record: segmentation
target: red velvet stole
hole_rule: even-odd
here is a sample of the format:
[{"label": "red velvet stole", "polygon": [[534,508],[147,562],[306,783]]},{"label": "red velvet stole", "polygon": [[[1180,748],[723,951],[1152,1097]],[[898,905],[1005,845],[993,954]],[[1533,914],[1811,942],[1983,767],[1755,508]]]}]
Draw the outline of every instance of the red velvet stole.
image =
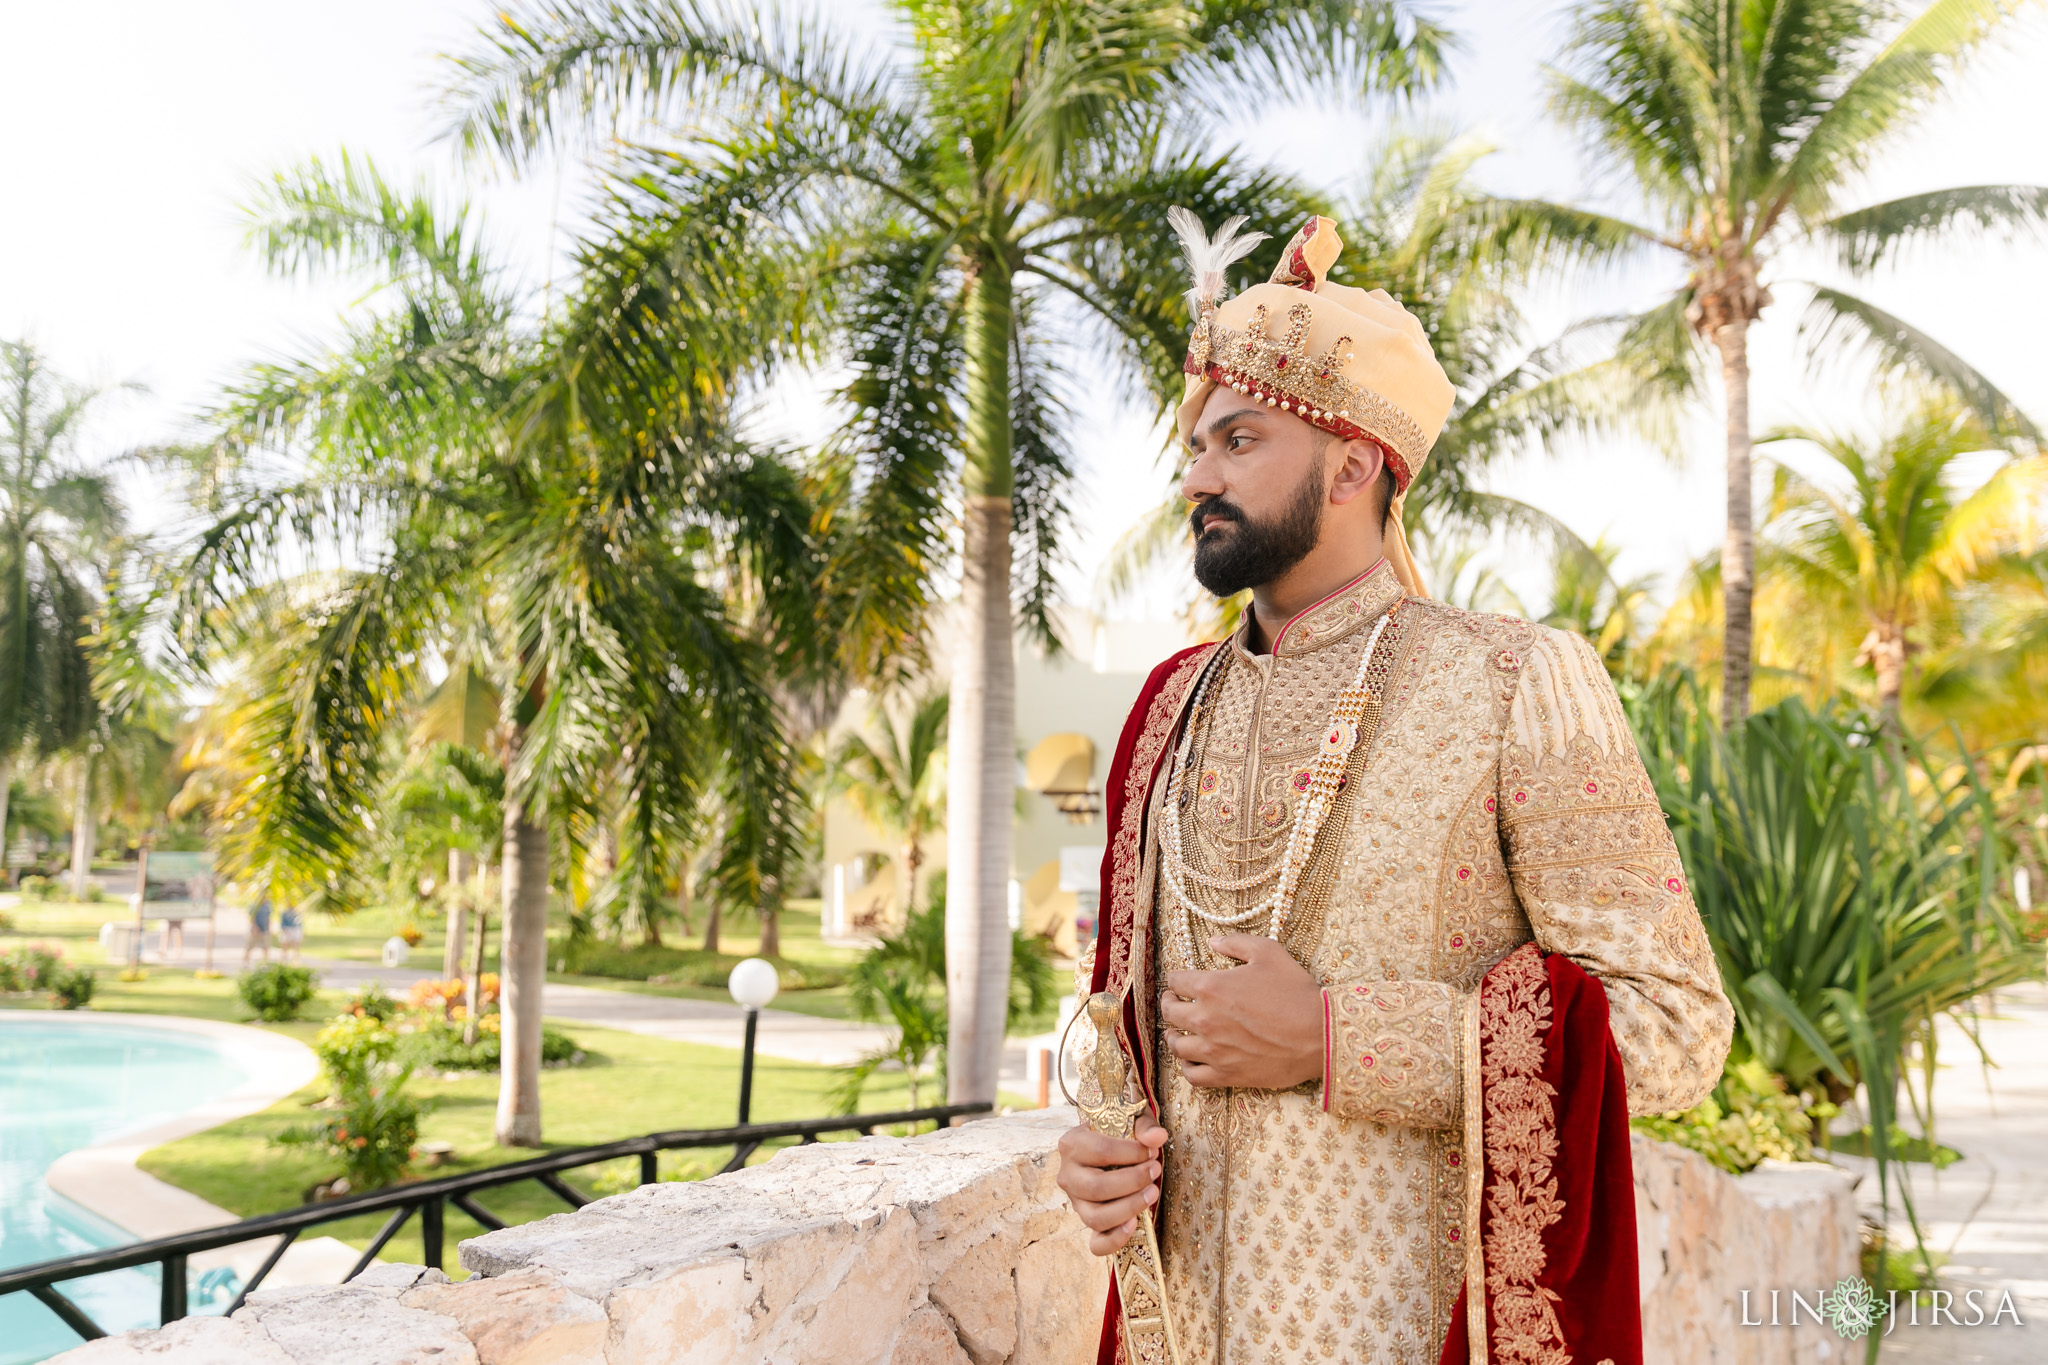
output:
[{"label": "red velvet stole", "polygon": [[[1477,1221],[1468,1210],[1467,1227],[1480,1223],[1486,1308],[1484,1341],[1475,1341],[1468,1309],[1471,1275],[1454,1311],[1439,1365],[1569,1365],[1642,1365],[1642,1349],[1633,1172],[1623,1068],[1609,1029],[1608,1000],[1599,982],[1564,955],[1542,955],[1533,943],[1523,945],[1490,970],[1480,986],[1478,1041],[1484,1160],[1484,1200]],[[1468,1050],[1466,1085],[1473,1084]]]},{"label": "red velvet stole", "polygon": [[[1178,652],[1152,671],[1128,715],[1108,775],[1105,791],[1105,813],[1108,836],[1101,872],[1098,937],[1092,966],[1091,993],[1126,987],[1133,968],[1131,959],[1137,910],[1135,892],[1143,859],[1146,806],[1160,765],[1169,758],[1182,718],[1182,709],[1197,670],[1215,645],[1202,645]],[[1139,1026],[1134,990],[1125,990],[1122,1034],[1157,1119],[1150,1040]],[[1098,1352],[1098,1365],[1119,1365],[1121,1320],[1117,1287],[1112,1274]]]},{"label": "red velvet stole", "polygon": [[[1623,1071],[1609,1029],[1607,997],[1597,981],[1563,955],[1544,956],[1532,942],[1491,968],[1481,983],[1477,1027],[1466,1051],[1468,1153],[1483,1147],[1483,1197],[1471,1204],[1460,1238],[1469,1247],[1476,1233],[1483,1256],[1467,1262],[1487,1285],[1485,1331],[1473,1333],[1461,1291],[1439,1365],[1642,1365],[1633,1172]],[[1150,674],[1120,738],[1104,795],[1109,839],[1102,868],[1100,925],[1090,990],[1124,989],[1124,1040],[1151,1097],[1153,1080],[1151,1042],[1139,1024],[1132,981],[1150,965],[1132,960],[1146,803],[1154,780],[1178,733],[1183,702],[1210,645],[1177,654]],[[1113,1277],[1097,1357],[1098,1365],[1121,1365],[1120,1315]]]}]

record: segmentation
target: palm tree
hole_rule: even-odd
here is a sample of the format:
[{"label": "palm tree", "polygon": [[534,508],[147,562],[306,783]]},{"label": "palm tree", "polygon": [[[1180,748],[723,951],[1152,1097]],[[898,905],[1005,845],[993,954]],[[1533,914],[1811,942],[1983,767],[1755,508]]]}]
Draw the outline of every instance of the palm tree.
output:
[{"label": "palm tree", "polygon": [[1897,728],[1912,655],[1961,634],[1964,590],[2011,554],[2028,554],[2037,548],[2042,493],[2048,490],[2048,458],[2037,454],[2007,462],[1966,498],[1952,488],[1958,459],[2011,444],[1954,402],[1936,401],[1907,414],[1873,445],[1845,435],[1794,427],[1770,433],[1765,441],[1801,441],[1816,447],[1847,480],[1839,493],[1779,466],[1771,496],[1763,563],[1797,583],[1804,612],[1826,618],[1848,637],[1862,636],[1857,659],[1873,669],[1877,705],[1889,725]]},{"label": "palm tree", "polygon": [[[496,756],[506,774],[500,840],[505,1043],[496,1137],[509,1146],[541,1141],[538,1076],[552,819],[579,792],[616,778],[625,792],[620,876],[658,885],[668,845],[715,803],[733,831],[716,872],[723,892],[770,915],[802,838],[795,752],[782,735],[768,681],[824,632],[809,615],[809,508],[785,465],[732,439],[723,420],[729,342],[681,278],[662,299],[679,324],[623,346],[618,329],[653,317],[608,293],[608,262],[592,259],[564,315],[535,325],[484,250],[472,219],[439,211],[425,189],[405,194],[347,157],[279,177],[255,210],[253,237],[274,270],[338,268],[368,275],[378,289],[336,350],[254,369],[215,416],[222,432],[204,470],[215,522],[200,534],[183,568],[177,622],[194,650],[239,649],[232,747],[247,775],[216,809],[225,863],[295,896],[346,907],[390,751],[432,656],[475,660],[504,700]],[[720,261],[719,284],[745,277],[738,258]]]},{"label": "palm tree", "polygon": [[1620,549],[1602,538],[1593,542],[1587,554],[1565,551],[1553,555],[1550,605],[1541,618],[1544,624],[1575,632],[1588,640],[1610,671],[1618,675],[1629,672],[1631,656],[1641,643],[1642,619],[1655,578],[1647,575],[1628,580],[1617,579],[1612,569]]},{"label": "palm tree", "polygon": [[[1583,7],[1552,83],[1553,110],[1581,133],[1606,167],[1628,177],[1648,216],[1644,222],[1562,209],[1557,220],[1593,259],[1669,252],[1686,271],[1685,282],[1664,302],[1627,322],[1622,346],[1685,393],[1698,390],[1708,345],[1718,354],[1725,399],[1727,526],[1720,573],[1725,605],[1722,720],[1731,725],[1749,712],[1754,566],[1749,330],[1773,299],[1769,269],[1779,254],[1800,243],[1829,251],[1850,276],[1863,277],[1908,246],[1962,233],[2037,229],[2048,217],[2048,189],[2013,184],[1958,187],[1848,207],[1875,155],[1935,103],[1947,79],[2021,6],[2018,0],[1936,0],[1910,17],[1896,0],[1795,0],[1599,0]],[[2031,430],[2008,398],[1977,371],[1911,324],[1835,286],[1813,283],[1803,331],[1816,351],[1839,339],[1856,342],[1887,372],[1910,373],[1944,383],[1968,402],[1991,428]]]},{"label": "palm tree", "polygon": [[828,791],[846,795],[869,824],[898,835],[897,900],[906,920],[915,905],[917,875],[923,861],[922,839],[944,822],[943,785],[949,697],[936,692],[915,703],[905,723],[898,723],[878,707],[881,735],[872,737],[854,730],[846,735],[832,753]]},{"label": "palm tree", "polygon": [[[86,414],[104,392],[65,382],[48,371],[40,354],[27,342],[0,342],[0,400],[6,411],[0,432],[0,832],[5,830],[14,767],[23,757],[54,754],[86,744],[98,715],[86,642],[99,601],[101,556],[122,525],[122,510],[107,476],[80,465],[75,444]],[[90,755],[81,755],[82,782],[89,786]]]},{"label": "palm tree", "polygon": [[853,411],[827,462],[828,479],[863,492],[843,517],[853,552],[838,559],[841,657],[859,673],[892,673],[914,657],[918,615],[945,561],[949,504],[959,507],[960,636],[954,641],[947,815],[949,1092],[955,1101],[994,1097],[1003,1035],[1015,750],[1013,620],[1052,642],[1049,612],[1069,468],[1047,312],[1056,306],[1104,339],[1161,407],[1178,391],[1188,318],[1167,207],[1187,204],[1212,222],[1241,211],[1268,221],[1299,220],[1301,197],[1207,149],[1215,108],[1249,108],[1305,81],[1412,92],[1435,79],[1447,35],[1397,0],[1001,0],[988,4],[899,0],[908,44],[900,61],[858,53],[827,24],[710,0],[539,0],[504,11],[462,62],[454,132],[466,148],[520,162],[567,130],[603,136],[624,116],[684,123],[685,153],[636,158],[626,228],[660,243],[675,223],[743,208],[756,249],[811,262],[820,285],[809,297],[812,347],[827,343],[855,372],[842,396]]}]

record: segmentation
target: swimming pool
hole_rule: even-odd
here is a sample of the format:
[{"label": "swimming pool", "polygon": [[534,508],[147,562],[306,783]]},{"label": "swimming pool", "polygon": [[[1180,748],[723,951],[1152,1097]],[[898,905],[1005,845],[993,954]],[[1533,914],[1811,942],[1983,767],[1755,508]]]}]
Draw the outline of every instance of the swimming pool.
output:
[{"label": "swimming pool", "polygon": [[[146,1128],[233,1091],[248,1079],[248,1070],[203,1036],[90,1017],[0,1010],[0,1265],[14,1266],[132,1241],[133,1237],[51,1191],[44,1178],[50,1164],[65,1153]],[[153,1269],[115,1272],[63,1285],[67,1294],[110,1333],[157,1324],[158,1273]],[[24,1365],[80,1344],[76,1336],[27,1293],[0,1296],[0,1365]],[[193,1294],[193,1311],[206,1311],[200,1293]]]}]

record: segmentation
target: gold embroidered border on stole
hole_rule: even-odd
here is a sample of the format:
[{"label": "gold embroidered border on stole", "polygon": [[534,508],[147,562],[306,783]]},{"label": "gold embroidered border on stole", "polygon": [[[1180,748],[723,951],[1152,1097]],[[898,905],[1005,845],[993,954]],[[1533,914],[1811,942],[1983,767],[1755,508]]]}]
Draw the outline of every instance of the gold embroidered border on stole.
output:
[{"label": "gold embroidered border on stole", "polygon": [[1466,1315],[1470,1365],[1489,1365],[1486,1302],[1486,1270],[1481,1228],[1484,1187],[1484,1115],[1482,1081],[1481,1012],[1479,1000],[1469,1001],[1462,1020],[1463,1129],[1462,1144],[1466,1193],[1463,1222],[1463,1235],[1466,1257]]},{"label": "gold embroidered border on stole", "polygon": [[1546,1036],[1553,1016],[1548,974],[1539,949],[1531,942],[1513,951],[1482,982],[1479,1013],[1483,1060],[1485,1154],[1493,1167],[1487,1197],[1494,1247],[1485,1264],[1485,1285],[1497,1330],[1491,1345],[1499,1360],[1520,1365],[1571,1365],[1554,1305],[1560,1296],[1538,1282],[1547,1264],[1542,1232],[1561,1218],[1563,1209],[1552,1168],[1558,1140],[1553,1087],[1542,1080]]},{"label": "gold embroidered border on stole", "polygon": [[[1112,950],[1105,987],[1122,997],[1128,984],[1140,865],[1140,843],[1153,775],[1159,758],[1171,740],[1197,674],[1214,653],[1217,645],[1184,658],[1153,698],[1131,755],[1118,829],[1114,832],[1111,856],[1112,879],[1110,904],[1102,908],[1100,933],[1111,938]],[[1112,932],[1119,925],[1126,930],[1120,934]]]}]

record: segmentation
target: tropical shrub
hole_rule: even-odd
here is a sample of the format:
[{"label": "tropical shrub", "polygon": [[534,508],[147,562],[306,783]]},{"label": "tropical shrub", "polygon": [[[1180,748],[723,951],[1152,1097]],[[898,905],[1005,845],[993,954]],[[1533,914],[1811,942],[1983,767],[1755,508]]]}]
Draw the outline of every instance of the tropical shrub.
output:
[{"label": "tropical shrub", "polygon": [[[908,1079],[910,1104],[919,1107],[923,1069],[936,1058],[940,1077],[944,1076],[944,1051],[948,1032],[945,987],[945,895],[943,885],[935,886],[925,908],[910,914],[902,930],[884,937],[863,956],[849,976],[851,1013],[860,1020],[893,1024],[896,1031],[890,1042],[843,1068],[828,1093],[836,1113],[854,1113],[865,1085],[878,1070],[892,1066],[903,1071]],[[1007,1026],[1014,1029],[1023,1019],[1049,1012],[1057,990],[1049,946],[1043,939],[1013,931]]]},{"label": "tropical shrub", "polygon": [[[1861,1090],[1872,1131],[1881,1200],[1888,1209],[1901,1087],[1932,1138],[1937,1016],[1962,1014],[1980,994],[2039,974],[2038,953],[2028,948],[2005,892],[2004,855],[1994,808],[1970,754],[1946,755],[1870,716],[1834,708],[1814,711],[1795,698],[1755,714],[1726,735],[1706,716],[1703,689],[1683,674],[1673,673],[1628,694],[1632,724],[1679,849],[1738,1020],[1732,1062],[1758,1061],[1795,1091],[1840,1105]],[[1899,1186],[1906,1213],[1916,1226],[1909,1189]]]},{"label": "tropical shrub", "polygon": [[[480,1018],[475,1043],[466,1042],[464,1030],[458,1022],[434,1020],[401,1037],[401,1050],[409,1066],[421,1066],[440,1071],[498,1071],[502,1054],[500,1015],[494,1012]],[[541,1040],[541,1053],[543,1065],[573,1065],[586,1060],[586,1055],[571,1037],[543,1025]]]},{"label": "tropical shrub", "polygon": [[345,1006],[347,1013],[388,1024],[396,1019],[400,1011],[400,1005],[383,987],[380,982],[372,981],[360,988],[350,996]]},{"label": "tropical shrub", "polygon": [[1832,1106],[1817,1106],[1817,1115],[1809,1115],[1797,1096],[1788,1092],[1783,1081],[1754,1059],[1731,1064],[1710,1096],[1687,1112],[1639,1117],[1633,1125],[1638,1132],[1697,1151],[1711,1163],[1732,1174],[1745,1173],[1767,1158],[1791,1161],[1813,1160],[1812,1137],[1815,1116],[1833,1113]]},{"label": "tropical shrub", "polygon": [[313,1046],[329,1085],[336,1113],[321,1122],[289,1129],[273,1139],[278,1145],[312,1147],[340,1161],[351,1190],[375,1189],[394,1182],[409,1170],[424,1106],[404,1092],[412,1073],[412,1064],[396,1064],[399,1036],[377,1017],[350,1012],[340,1015],[318,1033]]},{"label": "tropical shrub", "polygon": [[91,969],[80,966],[59,967],[50,978],[48,987],[58,1008],[66,1010],[79,1009],[90,1003],[96,991],[96,976]]},{"label": "tropical shrub", "polygon": [[317,991],[316,975],[311,968],[272,962],[245,973],[238,979],[237,988],[241,999],[259,1019],[268,1022],[284,1022],[297,1018],[303,1007],[313,999]]},{"label": "tropical shrub", "polygon": [[339,1111],[320,1123],[289,1129],[272,1139],[278,1146],[311,1147],[339,1161],[351,1190],[373,1190],[393,1183],[408,1173],[416,1145],[423,1106],[402,1091],[410,1070],[403,1070],[381,1084],[354,1090],[344,1097]]},{"label": "tropical shrub", "polygon": [[[722,990],[742,955],[680,947],[606,942],[591,935],[573,935],[553,941],[549,958],[565,973],[667,984],[689,985]],[[826,989],[845,984],[846,974],[837,967],[769,954],[784,991]]]},{"label": "tropical shrub", "polygon": [[22,878],[18,890],[23,900],[34,902],[47,902],[53,899],[57,892],[57,883],[47,876],[29,875]]},{"label": "tropical shrub", "polygon": [[18,947],[0,956],[0,989],[13,992],[50,990],[55,977],[63,968],[62,957],[58,951],[44,944],[31,944]]},{"label": "tropical shrub", "polygon": [[315,1038],[314,1050],[335,1097],[340,1099],[349,1089],[369,1086],[392,1068],[399,1044],[399,1036],[382,1021],[372,1016],[345,1012],[323,1028]]}]

